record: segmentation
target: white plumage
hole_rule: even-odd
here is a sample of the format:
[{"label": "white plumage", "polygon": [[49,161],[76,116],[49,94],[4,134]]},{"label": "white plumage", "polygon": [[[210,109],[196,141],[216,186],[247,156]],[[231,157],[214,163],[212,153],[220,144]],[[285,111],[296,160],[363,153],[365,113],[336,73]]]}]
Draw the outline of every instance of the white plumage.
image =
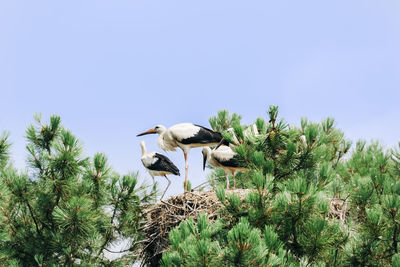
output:
[{"label": "white plumage", "polygon": [[157,142],[160,148],[166,151],[175,151],[177,147],[181,148],[184,154],[185,160],[185,191],[187,191],[187,186],[188,166],[187,155],[191,148],[218,145],[222,139],[221,134],[212,130],[199,125],[197,125],[190,123],[181,123],[170,127],[169,129],[161,125],[158,125],[151,129],[136,136],[141,136],[147,134],[152,134],[156,133],[159,134]]},{"label": "white plumage", "polygon": [[307,147],[307,143],[306,136],[305,135],[301,135],[300,138],[301,144],[305,147]]},{"label": "white plumage", "polygon": [[212,150],[208,147],[204,147],[202,151],[203,155],[203,170],[207,161],[211,166],[223,169],[226,175],[226,181],[228,190],[229,188],[229,173],[233,175],[234,186],[236,189],[236,184],[235,177],[236,173],[240,171],[247,171],[247,169],[243,167],[240,167],[237,158],[237,153],[233,151],[230,147],[226,146],[221,146],[217,149]]},{"label": "white plumage", "polygon": [[[251,139],[252,138],[260,135],[256,125],[255,123],[246,128],[243,132],[243,134],[247,139]],[[230,144],[228,145],[232,148],[234,148],[234,146],[240,145],[240,143],[235,133],[233,128],[228,128],[227,131],[232,134],[232,144]],[[216,147],[219,148],[219,146]]]},{"label": "white plumage", "polygon": [[142,154],[141,160],[144,166],[147,170],[151,176],[154,183],[154,176],[164,176],[168,180],[168,184],[160,199],[162,199],[165,193],[169,187],[171,182],[167,177],[168,174],[180,175],[179,170],[167,157],[159,153],[155,152],[147,152],[146,149],[145,142],[141,141],[140,143]]},{"label": "white plumage", "polygon": [[257,126],[254,122],[253,124],[247,127],[243,132],[244,135],[249,138],[256,136],[259,136],[260,135],[258,129],[257,130]]}]

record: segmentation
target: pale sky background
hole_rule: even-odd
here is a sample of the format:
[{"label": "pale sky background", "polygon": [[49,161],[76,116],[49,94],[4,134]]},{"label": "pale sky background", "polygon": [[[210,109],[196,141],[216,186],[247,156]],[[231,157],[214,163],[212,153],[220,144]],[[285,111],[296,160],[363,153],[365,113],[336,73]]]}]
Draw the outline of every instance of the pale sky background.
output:
[{"label": "pale sky background", "polygon": [[[191,122],[208,126],[208,118],[223,108],[241,114],[245,124],[253,122],[258,116],[266,117],[266,110],[270,104],[280,105],[280,113],[290,124],[299,124],[301,116],[317,121],[331,115],[350,139],[379,139],[388,147],[395,146],[400,139],[400,100],[400,0],[370,1],[366,0],[350,1],[168,1],[117,1],[34,1],[0,0],[0,131],[6,130],[11,133],[13,161],[18,168],[25,169],[25,129],[31,123],[34,112],[41,112],[46,121],[51,114],[61,115],[63,124],[84,143],[86,156],[104,151],[115,170],[121,173],[139,170],[142,178],[151,180],[141,164],[139,141],[145,139],[149,151],[161,151],[156,144],[156,135],[137,138],[136,134],[160,124],[167,126],[182,122]],[[204,181],[206,173],[202,172],[201,149],[193,149],[189,155],[189,177],[194,186]],[[173,184],[166,195],[183,192],[184,168],[183,153],[179,151],[166,154],[181,170],[181,177],[171,177]],[[163,177],[157,179],[163,188],[166,184]]]}]

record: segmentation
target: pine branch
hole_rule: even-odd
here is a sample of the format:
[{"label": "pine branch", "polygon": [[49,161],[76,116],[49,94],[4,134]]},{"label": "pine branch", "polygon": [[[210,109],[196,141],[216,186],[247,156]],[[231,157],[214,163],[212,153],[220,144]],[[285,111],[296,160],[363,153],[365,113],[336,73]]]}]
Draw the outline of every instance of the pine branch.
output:
[{"label": "pine branch", "polygon": [[34,216],[32,208],[27,199],[25,199],[25,203],[27,204],[30,214],[34,222],[36,229],[37,233],[41,236],[42,236],[42,234],[38,226],[38,224],[35,216]]},{"label": "pine branch", "polygon": [[305,154],[303,157],[302,156],[298,164],[293,168],[287,172],[286,173],[276,174],[277,179],[279,179],[285,177],[286,177],[292,174],[296,171],[298,171],[302,169],[302,166],[306,160],[311,151],[308,147]]},{"label": "pine branch", "polygon": [[25,251],[18,246],[16,246],[21,244],[11,244],[10,246],[16,250],[18,251],[16,252],[22,253],[32,258],[33,259],[34,257],[35,256],[30,253]]},{"label": "pine branch", "polygon": [[295,249],[296,247],[296,250],[299,246],[297,239],[296,223],[297,223],[298,218],[292,217],[292,225],[291,229],[293,237],[293,243]]},{"label": "pine branch", "polygon": [[[112,227],[116,213],[119,204],[120,198],[120,194],[119,192],[117,199],[113,212],[110,223],[111,223],[111,227]],[[106,236],[106,238],[104,242],[100,248],[99,253],[98,251],[97,258],[100,255],[105,248],[105,247],[110,240],[111,238],[111,234],[107,233]]]},{"label": "pine branch", "polygon": [[393,212],[391,213],[394,225],[393,244],[392,242],[392,244],[396,254],[397,252],[398,254],[398,242],[397,238],[398,232],[398,224],[396,223],[395,216],[394,212]]},{"label": "pine branch", "polygon": [[59,202],[61,198],[61,190],[57,188],[57,194],[55,204],[53,208],[54,209],[57,205],[58,207]]}]

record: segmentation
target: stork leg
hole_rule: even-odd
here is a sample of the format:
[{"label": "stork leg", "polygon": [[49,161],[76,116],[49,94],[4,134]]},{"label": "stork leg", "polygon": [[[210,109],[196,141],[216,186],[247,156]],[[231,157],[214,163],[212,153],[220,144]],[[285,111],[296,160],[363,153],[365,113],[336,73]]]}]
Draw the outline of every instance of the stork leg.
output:
[{"label": "stork leg", "polygon": [[229,174],[230,173],[226,172],[226,179],[227,189],[229,189]]},{"label": "stork leg", "polygon": [[183,191],[187,192],[187,184],[188,170],[188,166],[189,168],[187,158],[187,154],[188,153],[184,152],[185,162],[185,190]]},{"label": "stork leg", "polygon": [[236,172],[233,172],[232,175],[233,175],[234,187],[236,190],[237,188],[236,181],[235,180],[235,176]]},{"label": "stork leg", "polygon": [[162,200],[165,194],[171,183],[171,182],[167,177],[165,174],[164,177],[168,180],[168,184],[164,192],[163,193],[163,194],[160,199],[161,200]]}]

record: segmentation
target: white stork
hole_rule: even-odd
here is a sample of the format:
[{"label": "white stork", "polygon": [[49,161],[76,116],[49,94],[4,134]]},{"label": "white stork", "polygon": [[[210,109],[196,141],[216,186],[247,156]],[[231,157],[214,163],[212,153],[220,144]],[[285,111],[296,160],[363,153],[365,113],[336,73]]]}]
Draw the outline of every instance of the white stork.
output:
[{"label": "white stork", "polygon": [[180,175],[179,170],[171,161],[170,159],[163,155],[156,152],[146,152],[145,142],[141,141],[140,143],[142,154],[141,160],[144,166],[152,177],[154,183],[154,176],[164,176],[168,180],[168,184],[160,199],[162,199],[165,193],[170,185],[171,181],[165,176],[168,174]]},{"label": "white stork", "polygon": [[147,134],[159,134],[158,140],[157,142],[160,148],[161,148],[165,151],[175,151],[177,147],[181,148],[184,154],[185,160],[185,192],[187,191],[187,187],[188,165],[187,155],[191,148],[217,145],[221,142],[222,138],[221,134],[212,130],[199,125],[194,124],[190,123],[181,123],[173,126],[167,129],[164,126],[160,125],[155,126],[154,128],[137,135],[137,136],[141,136]]},{"label": "white stork", "polygon": [[[243,131],[243,135],[247,138],[250,139],[254,137],[260,136],[259,132],[255,123],[250,126],[249,126]],[[228,128],[227,131],[232,134],[232,143],[229,143],[229,147],[233,149],[235,148],[233,147],[240,145],[240,144],[239,140],[238,140],[233,128]],[[216,146],[215,150],[216,150],[223,144],[227,145],[227,141],[223,138],[220,143]]]},{"label": "white stork", "polygon": [[214,167],[218,167],[223,169],[226,175],[227,190],[229,188],[229,173],[232,173],[234,184],[234,188],[236,188],[235,176],[237,172],[242,171],[247,171],[247,169],[239,166],[239,163],[237,157],[237,153],[233,151],[230,147],[226,146],[221,146],[217,149],[212,150],[208,147],[204,147],[202,151],[203,155],[203,169],[204,171],[207,160],[209,164]]}]

